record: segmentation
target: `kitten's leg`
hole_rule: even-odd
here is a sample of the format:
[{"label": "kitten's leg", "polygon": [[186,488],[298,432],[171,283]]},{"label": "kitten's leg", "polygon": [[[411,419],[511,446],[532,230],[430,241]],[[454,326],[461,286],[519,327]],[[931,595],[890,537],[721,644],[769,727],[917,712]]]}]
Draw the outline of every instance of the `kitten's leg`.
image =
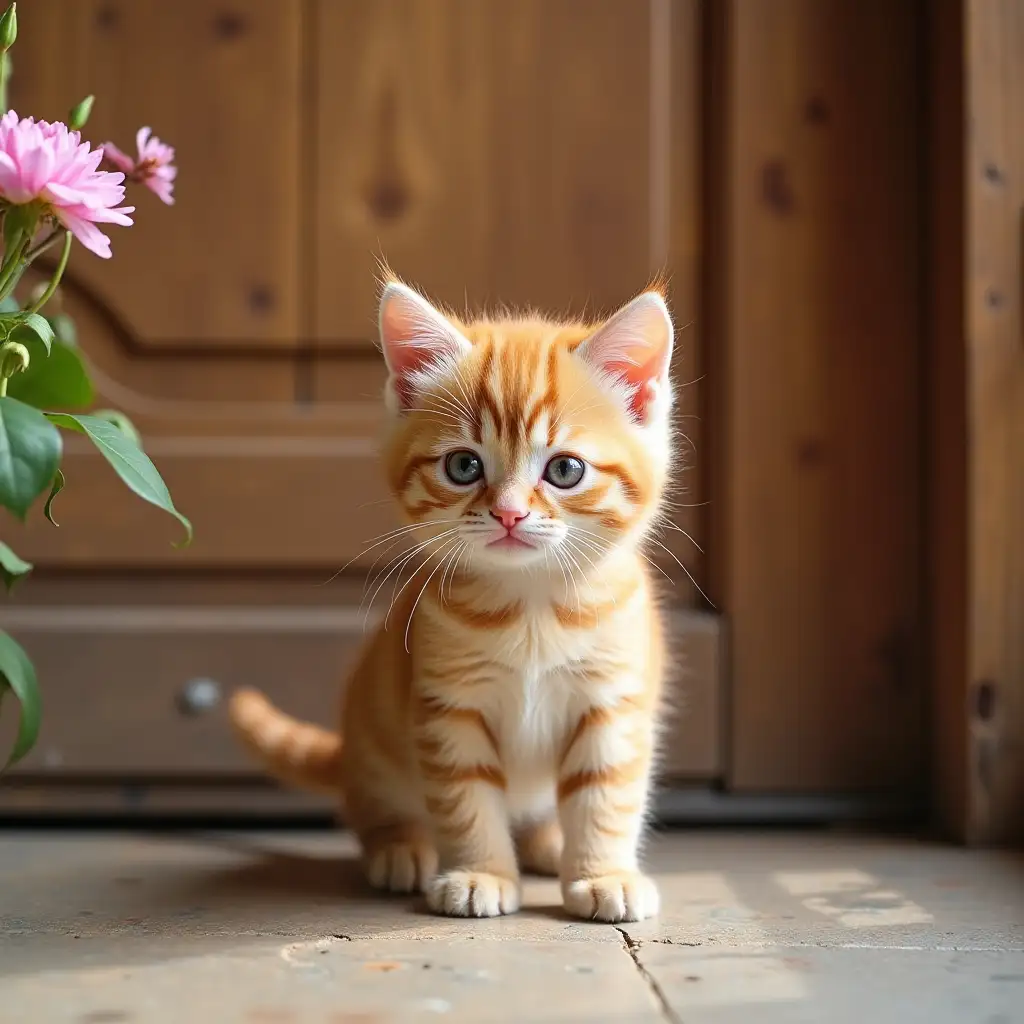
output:
[{"label": "kitten's leg", "polygon": [[373,887],[399,893],[422,892],[437,870],[437,856],[427,820],[416,818],[415,803],[401,797],[415,790],[415,781],[398,773],[382,772],[361,747],[360,740],[354,740],[345,751],[343,798],[343,816],[347,824],[359,837],[367,879]]},{"label": "kitten's leg", "polygon": [[498,756],[496,740],[479,712],[423,701],[416,739],[427,810],[432,818],[440,865],[439,874],[429,883],[426,894],[429,907],[435,912],[453,916],[490,917],[516,912],[520,902],[519,876],[505,799],[507,784]]},{"label": "kitten's leg", "polygon": [[605,921],[636,921],[656,915],[660,901],[656,885],[639,870],[638,855],[650,780],[652,741],[651,723],[644,711],[630,704],[617,709],[594,708],[580,718],[560,767],[558,787],[559,812],[566,843],[560,872],[564,906],[574,916]]},{"label": "kitten's leg", "polygon": [[558,877],[564,843],[561,827],[558,821],[553,817],[529,823],[519,827],[516,831],[516,846],[519,863],[523,870],[540,875]]},{"label": "kitten's leg", "polygon": [[362,846],[367,877],[372,887],[398,893],[425,892],[429,882],[437,873],[437,854],[427,826],[419,823],[409,822],[367,829],[359,833]]}]

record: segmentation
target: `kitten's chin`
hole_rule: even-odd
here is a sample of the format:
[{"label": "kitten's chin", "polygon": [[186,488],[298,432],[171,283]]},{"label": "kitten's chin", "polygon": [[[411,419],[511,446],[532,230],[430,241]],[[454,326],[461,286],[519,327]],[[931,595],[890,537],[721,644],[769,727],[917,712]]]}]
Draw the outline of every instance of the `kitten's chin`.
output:
[{"label": "kitten's chin", "polygon": [[531,539],[523,540],[508,536],[481,545],[475,550],[474,560],[490,569],[497,571],[505,571],[541,565],[550,558],[546,549],[551,545]]}]

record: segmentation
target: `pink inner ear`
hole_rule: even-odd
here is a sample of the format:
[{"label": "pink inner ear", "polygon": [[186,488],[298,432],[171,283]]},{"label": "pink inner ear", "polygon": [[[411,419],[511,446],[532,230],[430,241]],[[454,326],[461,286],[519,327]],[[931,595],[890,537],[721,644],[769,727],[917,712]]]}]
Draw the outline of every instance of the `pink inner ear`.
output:
[{"label": "pink inner ear", "polygon": [[630,387],[629,412],[640,424],[648,421],[652,405],[666,385],[673,344],[673,330],[670,315],[663,299],[655,293],[645,293],[625,306],[583,344],[582,353],[588,362]]},{"label": "pink inner ear", "polygon": [[615,371],[617,376],[626,381],[632,388],[629,402],[630,412],[639,422],[645,422],[650,404],[656,396],[658,383],[665,377],[667,367],[663,352],[660,352],[641,365],[632,364],[624,365],[621,370]]},{"label": "pink inner ear", "polygon": [[391,374],[393,386],[403,408],[408,408],[414,403],[419,377],[434,364],[447,358],[456,357],[469,349],[470,345],[442,314],[411,289],[404,285],[393,283],[386,287],[381,299],[379,318],[380,334],[384,357]]}]

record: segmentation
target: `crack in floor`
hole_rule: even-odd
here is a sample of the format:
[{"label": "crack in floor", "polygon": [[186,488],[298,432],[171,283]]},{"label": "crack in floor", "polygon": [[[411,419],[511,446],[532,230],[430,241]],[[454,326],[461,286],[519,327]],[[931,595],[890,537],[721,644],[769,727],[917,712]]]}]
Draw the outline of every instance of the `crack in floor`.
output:
[{"label": "crack in floor", "polygon": [[647,969],[640,959],[641,942],[632,938],[624,928],[616,926],[616,930],[622,936],[624,950],[629,956],[654,999],[664,1019],[672,1024],[682,1024],[682,1019],[671,1005],[660,985]]}]

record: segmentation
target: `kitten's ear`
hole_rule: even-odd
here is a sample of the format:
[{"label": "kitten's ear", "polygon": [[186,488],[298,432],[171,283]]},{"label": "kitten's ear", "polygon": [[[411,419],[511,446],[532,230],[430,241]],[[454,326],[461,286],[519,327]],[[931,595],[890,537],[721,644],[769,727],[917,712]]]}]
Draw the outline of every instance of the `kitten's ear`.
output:
[{"label": "kitten's ear", "polygon": [[429,382],[431,375],[448,367],[471,350],[471,344],[446,318],[418,293],[401,283],[391,282],[383,289],[379,310],[379,329],[384,357],[390,373],[389,388],[400,409],[409,409],[414,403],[416,394]]},{"label": "kitten's ear", "polygon": [[623,307],[581,345],[578,351],[585,360],[614,381],[627,386],[629,411],[639,424],[646,425],[667,412],[670,402],[668,372],[673,346],[673,325],[665,300],[657,292],[646,292]]}]

